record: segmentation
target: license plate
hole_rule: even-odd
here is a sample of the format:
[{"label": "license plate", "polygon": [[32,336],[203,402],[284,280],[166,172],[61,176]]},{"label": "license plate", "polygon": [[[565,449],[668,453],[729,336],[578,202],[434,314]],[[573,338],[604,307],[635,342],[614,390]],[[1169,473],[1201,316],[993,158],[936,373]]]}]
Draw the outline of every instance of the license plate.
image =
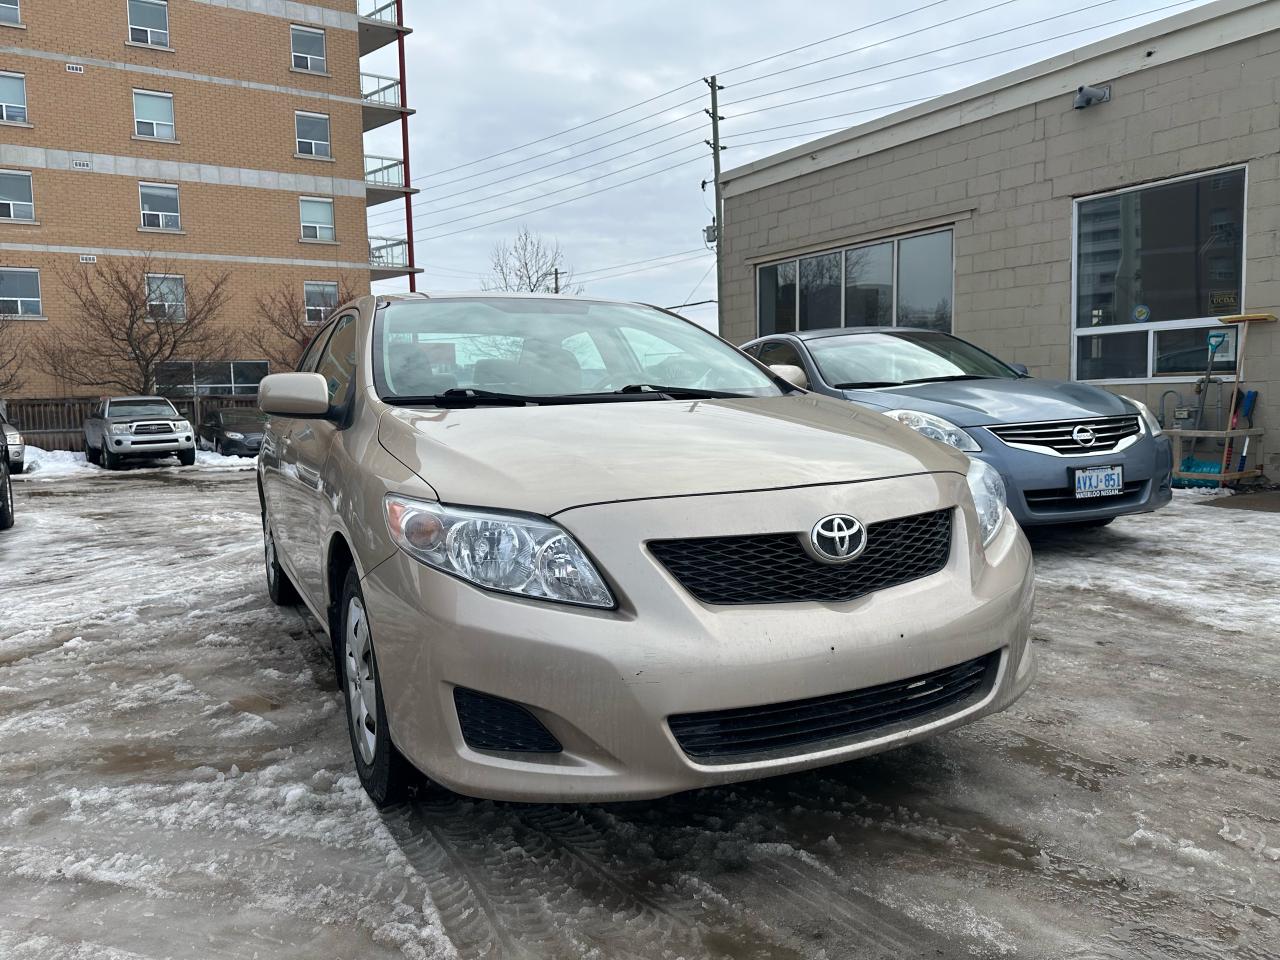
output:
[{"label": "license plate", "polygon": [[1076,468],[1074,472],[1074,495],[1076,499],[1084,499],[1117,495],[1124,493],[1123,470],[1121,466],[1097,466],[1099,467]]}]

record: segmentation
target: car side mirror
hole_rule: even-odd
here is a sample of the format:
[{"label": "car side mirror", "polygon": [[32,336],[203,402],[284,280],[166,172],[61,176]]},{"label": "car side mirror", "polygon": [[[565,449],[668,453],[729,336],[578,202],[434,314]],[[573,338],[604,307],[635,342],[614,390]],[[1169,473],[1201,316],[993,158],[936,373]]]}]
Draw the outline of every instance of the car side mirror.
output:
[{"label": "car side mirror", "polygon": [[258,385],[258,406],[265,413],[289,417],[316,419],[328,417],[331,409],[327,382],[323,376],[317,373],[296,372],[267,375]]},{"label": "car side mirror", "polygon": [[1019,363],[1011,363],[1009,365],[1011,369],[1021,377],[1029,377],[1030,375],[1028,369],[1025,364]]},{"label": "car side mirror", "polygon": [[805,371],[799,366],[788,364],[775,364],[768,367],[777,376],[797,387],[808,390],[809,381]]}]

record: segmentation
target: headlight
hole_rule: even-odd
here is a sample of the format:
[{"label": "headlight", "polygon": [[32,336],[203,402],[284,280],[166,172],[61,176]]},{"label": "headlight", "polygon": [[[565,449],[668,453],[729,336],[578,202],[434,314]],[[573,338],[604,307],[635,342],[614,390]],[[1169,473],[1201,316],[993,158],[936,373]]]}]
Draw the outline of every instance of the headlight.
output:
[{"label": "headlight", "polygon": [[965,431],[946,420],[931,414],[909,410],[892,410],[884,414],[895,419],[929,438],[945,443],[965,452],[977,452],[981,449],[975,440]]},{"label": "headlight", "polygon": [[983,461],[973,459],[966,476],[978,517],[982,540],[984,546],[991,541],[999,527],[1004,516],[1007,503],[1006,487],[998,471]]},{"label": "headlight", "polygon": [[242,433],[233,431],[226,431],[224,435],[227,439],[239,441],[244,439],[244,435]]},{"label": "headlight", "polygon": [[1124,396],[1122,398],[1136,408],[1147,428],[1152,437],[1163,435],[1163,429],[1159,421],[1147,405],[1142,402],[1130,397]]},{"label": "headlight", "polygon": [[613,607],[614,599],[598,572],[575,541],[556,524],[539,518],[454,508],[389,494],[383,499],[388,528],[397,547],[421,562],[485,588],[528,597],[592,607]]},{"label": "headlight", "polygon": [[187,421],[183,420],[172,423],[172,429],[176,432],[188,432],[192,429],[191,424]]},{"label": "headlight", "polygon": [[127,435],[131,433],[130,425],[126,423],[114,423],[110,425],[110,433],[114,435]]}]

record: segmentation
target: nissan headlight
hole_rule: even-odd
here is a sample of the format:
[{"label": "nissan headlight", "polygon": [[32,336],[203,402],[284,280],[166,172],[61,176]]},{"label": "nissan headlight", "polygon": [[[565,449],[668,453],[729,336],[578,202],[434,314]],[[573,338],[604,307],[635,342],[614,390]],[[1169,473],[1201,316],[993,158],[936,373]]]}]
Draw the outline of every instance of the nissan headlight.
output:
[{"label": "nissan headlight", "polygon": [[1125,396],[1121,398],[1135,407],[1151,436],[1153,437],[1162,435],[1163,429],[1158,419],[1145,403],[1130,397]]},{"label": "nissan headlight", "polygon": [[614,599],[600,574],[570,535],[553,522],[535,517],[450,507],[395,495],[387,495],[384,500],[386,520],[392,538],[398,547],[418,561],[486,589],[545,600],[592,607],[613,607]]},{"label": "nissan headlight", "polygon": [[1007,497],[1005,485],[998,471],[981,460],[972,459],[967,474],[967,479],[979,523],[983,546],[987,545],[997,532],[1004,517],[1007,504]]},{"label": "nissan headlight", "polygon": [[964,452],[978,452],[981,448],[967,432],[941,417],[922,412],[910,410],[892,410],[884,414],[897,420],[925,436],[950,445]]},{"label": "nissan headlight", "polygon": [[113,435],[129,435],[131,432],[130,424],[126,423],[111,423],[109,429],[110,433]]},{"label": "nissan headlight", "polygon": [[244,439],[244,434],[236,431],[226,431],[224,435],[228,440],[240,441]]}]

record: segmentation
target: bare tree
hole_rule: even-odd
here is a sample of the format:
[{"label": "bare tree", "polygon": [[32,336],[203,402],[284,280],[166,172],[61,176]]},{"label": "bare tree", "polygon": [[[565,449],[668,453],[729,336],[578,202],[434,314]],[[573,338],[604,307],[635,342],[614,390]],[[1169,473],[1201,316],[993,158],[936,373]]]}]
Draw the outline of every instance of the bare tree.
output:
[{"label": "bare tree", "polygon": [[21,373],[21,362],[22,356],[17,343],[17,322],[13,317],[0,315],[0,396],[9,396],[20,390],[23,384]]},{"label": "bare tree", "polygon": [[501,241],[493,247],[490,257],[491,275],[484,288],[490,291],[540,293],[576,293],[582,290],[581,285],[574,287],[572,268],[567,265],[558,241],[546,240],[522,226],[511,244]]},{"label": "bare tree", "polygon": [[[246,335],[246,339],[271,366],[277,372],[295,370],[306,348],[324,321],[329,318],[332,308],[322,309],[312,308],[309,314],[304,290],[301,286],[287,282],[258,297],[256,307],[258,323]],[[361,295],[355,285],[345,276],[338,281],[337,300],[334,307],[347,303]]]},{"label": "bare tree", "polygon": [[160,365],[175,360],[217,360],[229,356],[230,334],[218,321],[229,299],[229,273],[182,275],[171,264],[148,255],[137,258],[112,258],[58,273],[72,308],[67,321],[51,325],[33,342],[30,355],[33,367],[57,379],[78,387],[100,387],[133,394],[155,393]]}]

